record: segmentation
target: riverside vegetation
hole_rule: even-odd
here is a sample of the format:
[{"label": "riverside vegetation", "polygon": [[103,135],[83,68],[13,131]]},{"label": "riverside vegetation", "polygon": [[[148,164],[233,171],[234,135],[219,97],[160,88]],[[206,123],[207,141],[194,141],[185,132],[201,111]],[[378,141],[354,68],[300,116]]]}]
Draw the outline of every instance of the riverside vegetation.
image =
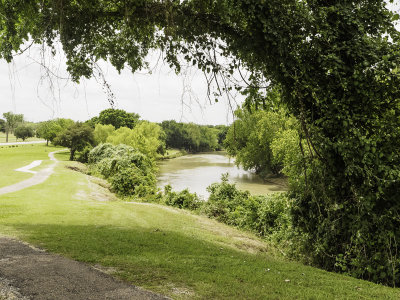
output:
[{"label": "riverside vegetation", "polygon": [[[94,177],[89,177],[73,170],[83,168],[82,164],[69,161],[69,152],[55,153],[56,158],[61,161],[55,169],[55,173],[44,183],[21,191],[0,196],[0,233],[14,236],[42,248],[92,265],[136,285],[167,295],[175,299],[338,299],[399,299],[399,290],[338,274],[331,273],[282,258],[281,254],[274,246],[245,231],[240,231],[205,217],[163,205],[125,201],[116,198],[104,188],[106,183]],[[0,147],[0,174],[7,173],[10,179],[19,173],[12,171],[9,161],[25,164],[37,159],[44,159],[55,148],[42,145],[24,145],[16,148]],[[227,192],[238,193],[226,182],[217,195]],[[174,203],[184,203],[173,193],[168,196]]]},{"label": "riverside vegetation", "polygon": [[[251,107],[239,108],[235,113],[237,119],[229,128],[224,126],[217,127],[178,123],[174,121],[165,121],[160,125],[146,121],[140,121],[138,115],[129,114],[121,110],[114,112],[107,110],[99,115],[120,114],[120,120],[127,118],[131,128],[122,126],[118,128],[108,122],[113,118],[105,118],[104,124],[100,123],[102,118],[94,118],[84,123],[76,123],[70,120],[60,119],[39,124],[39,132],[46,135],[54,144],[69,147],[71,160],[78,153],[77,160],[89,164],[88,173],[106,179],[110,184],[111,190],[126,200],[157,203],[193,211],[197,214],[202,214],[219,221],[252,232],[269,241],[287,257],[309,264],[315,264],[314,260],[307,254],[309,250],[309,236],[300,230],[296,224],[299,220],[296,216],[300,208],[293,197],[292,191],[307,188],[307,173],[311,174],[311,169],[304,173],[304,157],[311,155],[311,149],[305,140],[301,138],[301,125],[283,108],[275,103],[273,109],[263,110],[255,110]],[[208,201],[201,201],[198,196],[187,190],[176,192],[168,185],[160,192],[156,186],[157,159],[163,158],[167,148],[180,145],[186,151],[216,150],[224,146],[231,155],[236,156],[236,163],[263,176],[271,174],[288,176],[290,192],[255,196],[237,189],[235,185],[228,182],[226,174],[222,176],[221,181],[208,187],[209,197]],[[335,266],[337,271],[353,275],[338,258]],[[267,96],[274,99],[280,98],[279,91],[274,91]],[[395,272],[386,276],[395,276]]]}]

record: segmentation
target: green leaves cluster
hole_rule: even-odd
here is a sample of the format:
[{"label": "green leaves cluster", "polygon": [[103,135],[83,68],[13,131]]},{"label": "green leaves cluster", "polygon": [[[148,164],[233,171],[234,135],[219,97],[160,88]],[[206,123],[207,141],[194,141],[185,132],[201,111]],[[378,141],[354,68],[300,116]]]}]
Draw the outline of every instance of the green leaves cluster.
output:
[{"label": "green leaves cluster", "polygon": [[115,145],[124,144],[135,148],[152,159],[155,159],[158,153],[163,153],[165,148],[165,142],[164,144],[165,135],[161,127],[154,123],[146,121],[141,121],[132,129],[123,126],[116,130],[112,125],[105,125],[97,124],[94,131],[94,135],[97,143],[102,143],[106,142]]},{"label": "green leaves cluster", "polygon": [[135,113],[129,113],[122,109],[118,109],[110,108],[111,109],[106,109],[100,112],[99,116],[95,117],[88,121],[93,127],[97,124],[108,125],[112,125],[115,129],[119,129],[121,127],[126,127],[132,129],[136,126],[139,121],[140,116]]},{"label": "green leaves cluster", "polygon": [[165,132],[166,138],[165,136],[166,147],[173,148],[183,149],[189,152],[195,153],[196,152],[219,150],[222,148],[222,142],[226,133],[226,127],[222,125],[216,126],[211,126],[199,125],[192,123],[180,123],[173,120],[168,121],[162,121],[161,126]]},{"label": "green leaves cluster", "polygon": [[22,124],[15,128],[14,133],[15,137],[19,139],[19,138],[25,141],[25,139],[32,137],[35,135],[34,129],[30,126],[28,125]]},{"label": "green leaves cluster", "polygon": [[60,118],[58,119],[45,121],[38,124],[36,132],[37,136],[46,140],[48,145],[49,141],[53,142],[57,135],[62,133],[64,130],[68,128],[74,124],[74,121],[70,119],[66,119]]},{"label": "green leaves cluster", "polygon": [[296,161],[290,161],[300,154],[300,150],[299,146],[298,125],[296,121],[293,117],[288,117],[286,111],[282,109],[271,111],[258,110],[252,112],[246,109],[239,109],[235,111],[236,119],[229,129],[224,143],[228,154],[235,157],[235,163],[247,170],[253,170],[264,177],[271,173],[276,174],[280,174],[285,165],[287,166]]},{"label": "green leaves cluster", "polygon": [[109,181],[113,190],[117,193],[123,196],[146,197],[154,195],[156,191],[156,181],[155,172],[156,170],[154,162],[149,157],[132,147],[122,144],[114,146],[108,143],[98,145],[89,152],[89,160],[90,168],[92,173],[100,175]]},{"label": "green leaves cluster", "polygon": [[76,152],[84,150],[88,146],[93,146],[94,142],[93,129],[85,123],[77,122],[71,125],[66,129],[62,131],[54,138],[53,143],[54,145],[58,145],[70,148],[70,160],[74,160]]}]

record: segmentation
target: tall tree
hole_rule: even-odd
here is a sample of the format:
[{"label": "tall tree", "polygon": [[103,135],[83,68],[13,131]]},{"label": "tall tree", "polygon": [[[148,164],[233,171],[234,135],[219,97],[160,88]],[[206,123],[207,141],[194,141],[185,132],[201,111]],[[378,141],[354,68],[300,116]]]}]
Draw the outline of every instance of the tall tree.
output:
[{"label": "tall tree", "polygon": [[[400,78],[396,71],[400,61],[400,35],[393,24],[400,16],[389,11],[384,0],[325,1],[301,0],[220,0],[146,1],[128,0],[106,1],[102,0],[62,1],[26,1],[21,3],[10,0],[0,2],[0,55],[9,62],[30,36],[35,43],[54,44],[58,33],[67,58],[68,69],[74,80],[92,75],[96,61],[103,59],[111,62],[119,71],[128,66],[134,71],[147,66],[146,56],[151,48],[160,48],[166,53],[165,60],[180,72],[180,57],[203,70],[216,87],[215,95],[230,89],[229,82],[247,96],[249,106],[269,105],[264,96],[271,86],[278,86],[282,89],[281,100],[301,124],[301,139],[306,140],[309,154],[303,158],[305,173],[303,185],[297,185],[291,193],[294,204],[294,224],[307,238],[307,250],[312,261],[330,270],[343,270],[352,275],[390,284],[400,284],[400,234],[399,203],[400,178]],[[242,78],[246,86],[232,78],[238,67],[249,71],[249,76]],[[228,63],[220,63],[219,57],[227,57]]]},{"label": "tall tree", "polygon": [[14,129],[18,126],[18,124],[23,122],[23,114],[15,114],[11,112],[6,112],[8,113],[3,113],[3,117],[4,117],[6,121],[5,126],[6,138],[6,142],[8,142],[8,139],[9,133],[13,133]]}]

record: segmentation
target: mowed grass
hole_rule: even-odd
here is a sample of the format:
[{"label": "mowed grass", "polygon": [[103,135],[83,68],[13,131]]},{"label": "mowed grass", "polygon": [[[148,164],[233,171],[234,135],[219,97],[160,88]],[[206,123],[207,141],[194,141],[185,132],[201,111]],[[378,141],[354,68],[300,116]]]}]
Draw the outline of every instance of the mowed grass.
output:
[{"label": "mowed grass", "polygon": [[[8,142],[11,143],[18,142],[22,142],[22,139],[18,139],[11,133],[9,133]],[[0,132],[0,143],[6,143],[6,134],[2,132]],[[41,138],[34,137],[30,138],[28,138],[24,141],[26,142],[31,141],[35,141],[44,140]]]},{"label": "mowed grass", "polygon": [[43,160],[42,165],[39,166],[31,170],[39,170],[48,164],[47,160],[49,160],[48,153],[63,148],[58,148],[51,146],[45,146],[45,144],[30,144],[26,145],[0,146],[0,187],[2,187],[13,184],[26,179],[30,178],[33,174],[22,172],[15,171],[15,169],[20,168],[29,164],[36,160]]},{"label": "mowed grass", "polygon": [[[70,162],[62,162],[57,166],[56,171],[45,183],[14,193],[0,196],[0,233],[12,235],[53,252],[81,261],[106,267],[117,276],[134,284],[169,296],[175,299],[400,299],[400,290],[378,285],[337,274],[327,272],[294,262],[290,262],[276,256],[273,248],[253,235],[234,229],[201,216],[196,216],[184,211],[153,204],[130,203],[119,201],[104,201],[109,195],[85,175],[65,168]],[[57,154],[57,158],[65,158],[66,154]]]}]

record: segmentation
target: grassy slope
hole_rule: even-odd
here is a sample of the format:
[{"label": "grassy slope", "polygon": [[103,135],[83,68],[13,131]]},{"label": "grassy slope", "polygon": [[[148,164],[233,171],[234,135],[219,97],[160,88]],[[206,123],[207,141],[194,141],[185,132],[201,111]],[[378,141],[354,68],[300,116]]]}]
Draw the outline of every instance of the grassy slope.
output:
[{"label": "grassy slope", "polygon": [[[60,148],[48,146],[50,147],[46,147],[43,143],[39,145],[20,145],[12,147],[13,146],[0,146],[0,187],[10,185],[29,178],[34,175],[28,173],[13,171],[16,169],[30,164],[35,160],[49,160],[48,153],[56,150]],[[46,165],[48,163],[44,161],[40,166],[31,170],[37,170]]]},{"label": "grassy slope", "polygon": [[[400,299],[400,290],[381,286],[344,276],[330,273],[296,263],[284,261],[273,255],[274,250],[250,234],[241,232],[203,217],[195,216],[185,212],[161,206],[115,201],[104,202],[100,200],[109,195],[94,183],[89,183],[85,175],[64,168],[65,161],[58,166],[54,175],[45,183],[16,193],[0,196],[0,233],[13,235],[57,253],[85,262],[116,268],[118,276],[140,286],[178,298],[229,299],[339,299]],[[0,172],[4,165],[0,164]],[[4,149],[0,149],[0,155]]]}]

